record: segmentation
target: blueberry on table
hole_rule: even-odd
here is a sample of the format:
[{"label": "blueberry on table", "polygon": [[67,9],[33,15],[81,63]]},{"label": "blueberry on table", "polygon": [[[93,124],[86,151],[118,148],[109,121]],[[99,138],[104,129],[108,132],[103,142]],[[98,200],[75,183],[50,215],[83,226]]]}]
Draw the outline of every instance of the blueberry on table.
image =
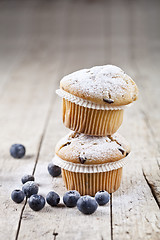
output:
[{"label": "blueberry on table", "polygon": [[60,200],[60,198],[58,194],[56,192],[52,191],[48,193],[46,197],[46,199],[47,203],[51,206],[57,206]]},{"label": "blueberry on table", "polygon": [[22,183],[24,184],[29,181],[34,181],[35,180],[33,175],[24,175],[21,179]]},{"label": "blueberry on table", "polygon": [[40,195],[35,194],[33,195],[29,198],[29,205],[32,210],[37,211],[41,210],[45,205],[45,201],[44,197]]},{"label": "blueberry on table", "polygon": [[52,163],[49,163],[48,166],[48,170],[49,174],[53,177],[56,177],[60,175],[61,173],[61,168],[57,166]]},{"label": "blueberry on table", "polygon": [[74,190],[69,190],[71,191],[68,191],[64,194],[63,199],[64,204],[68,207],[75,207],[79,198],[80,198],[80,195],[78,191]]},{"label": "blueberry on table", "polygon": [[98,204],[94,198],[88,195],[86,195],[81,197],[80,197],[78,201],[77,202],[77,207],[79,211],[85,214],[91,214],[95,212],[98,206]]},{"label": "blueberry on table", "polygon": [[29,181],[27,182],[23,185],[22,190],[26,196],[27,197],[29,197],[34,194],[37,194],[39,189],[37,184],[36,183],[32,181]]},{"label": "blueberry on table", "polygon": [[14,190],[11,194],[11,198],[14,202],[19,203],[21,203],[24,199],[25,195],[24,192],[18,189]]},{"label": "blueberry on table", "polygon": [[107,204],[108,203],[110,199],[110,195],[107,191],[103,190],[102,191],[98,191],[95,195],[95,198],[98,204],[102,206],[103,205]]},{"label": "blueberry on table", "polygon": [[10,149],[10,153],[13,158],[19,159],[23,157],[24,157],[26,151],[24,146],[21,144],[13,144]]}]

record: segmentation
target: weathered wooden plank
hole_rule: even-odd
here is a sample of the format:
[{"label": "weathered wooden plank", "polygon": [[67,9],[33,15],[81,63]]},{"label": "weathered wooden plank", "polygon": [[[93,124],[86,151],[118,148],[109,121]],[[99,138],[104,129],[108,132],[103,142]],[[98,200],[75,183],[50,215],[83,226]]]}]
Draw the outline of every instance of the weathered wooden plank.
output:
[{"label": "weathered wooden plank", "polygon": [[[18,239],[44,239],[56,239],[80,239],[84,238],[93,239],[158,239],[159,229],[159,210],[152,192],[154,191],[158,201],[159,191],[158,187],[159,181],[159,175],[156,160],[159,155],[158,149],[159,139],[159,115],[157,110],[159,106],[159,87],[158,77],[159,45],[159,40],[160,33],[158,25],[159,13],[159,2],[155,0],[153,5],[148,1],[135,2],[131,4],[127,1],[122,1],[117,3],[101,1],[86,2],[60,1],[29,1],[16,4],[5,1],[1,3],[0,20],[6,21],[8,27],[0,25],[0,30],[3,30],[7,37],[0,38],[0,48],[4,61],[0,59],[1,72],[6,84],[0,104],[1,115],[0,119],[2,148],[0,165],[2,170],[1,176],[2,182],[1,192],[2,212],[1,216],[6,216],[1,224],[0,238],[14,239],[22,204],[16,205],[9,200],[10,190],[20,184],[19,180],[23,173],[33,171],[36,158],[38,160],[35,173],[36,180],[40,185],[40,193],[44,195],[53,188],[62,196],[65,190],[61,177],[52,180],[47,171],[47,165],[53,154],[56,141],[69,131],[62,125],[59,99],[52,98],[52,92],[56,87],[61,76],[78,69],[98,64],[111,63],[119,65],[134,77],[140,89],[140,100],[130,109],[126,110],[124,122],[120,130],[131,143],[133,149],[128,165],[124,169],[123,179],[121,188],[112,197],[112,206],[108,205],[100,208],[93,216],[84,216],[75,209],[69,209],[62,206],[55,208],[47,206],[39,213],[32,212],[27,205],[23,212],[21,225],[18,231]],[[15,135],[18,141],[24,143],[29,151],[30,158],[22,160],[12,160],[6,150],[15,140]],[[10,39],[13,35],[13,42],[9,49]],[[43,134],[43,140],[39,150],[39,145]],[[54,103],[51,113],[50,103]],[[11,66],[16,54],[15,64]],[[49,121],[49,125],[45,123],[47,118]],[[12,22],[12,29],[8,28]],[[25,91],[21,90],[25,84]],[[7,83],[8,79],[13,81]]]},{"label": "weathered wooden plank", "polygon": [[[1,210],[2,216],[5,216],[4,220],[1,222],[3,231],[0,233],[2,239],[7,234],[9,239],[13,239],[16,232],[20,213],[23,204],[15,205],[10,199],[10,194],[13,189],[21,187],[20,179],[23,174],[28,173],[32,173],[37,154],[38,154],[39,145],[42,137],[46,119],[51,99],[51,93],[49,93],[52,86],[51,80],[44,82],[43,74],[38,77],[38,87],[37,85],[37,81],[35,82],[31,76],[29,81],[27,78],[23,83],[18,80],[13,81],[7,85],[8,90],[5,92],[0,104],[1,114],[0,122],[1,124],[1,164],[1,194],[0,196],[2,204]],[[27,151],[27,157],[21,160],[16,160],[10,157],[9,152],[9,146],[14,143],[19,142],[25,144]],[[25,90],[21,89],[21,87],[23,88],[26,82]],[[21,76],[24,80],[24,75],[22,74]],[[23,74],[27,75],[25,70]],[[18,89],[19,94],[16,93]],[[46,96],[44,100],[44,95]]]},{"label": "weathered wooden plank", "polygon": [[159,170],[157,164],[160,155],[160,151],[159,147],[160,145],[159,136],[160,132],[159,113],[158,109],[160,109],[160,102],[158,101],[160,92],[158,76],[159,76],[159,68],[158,61],[160,61],[160,46],[159,42],[160,32],[159,26],[160,16],[160,1],[154,1],[154,8],[151,8],[150,4],[148,1],[145,8],[143,11],[147,10],[148,14],[140,22],[140,13],[135,19],[136,24],[140,23],[140,28],[145,25],[148,26],[144,30],[145,40],[145,44],[143,44],[143,56],[138,52],[135,51],[135,60],[139,74],[142,78],[141,84],[143,88],[142,93],[143,101],[143,105],[142,112],[144,120],[150,132],[150,137],[152,140],[152,148],[156,149],[156,152],[154,156],[150,156],[152,160],[146,164],[144,164],[143,169],[144,175],[147,181],[158,204],[159,194],[159,186],[160,178],[158,172]]},{"label": "weathered wooden plank", "polygon": [[[54,231],[58,234],[56,239],[82,239],[84,236],[88,239],[93,239],[94,237],[97,239],[106,239],[110,238],[110,206],[100,207],[99,208],[94,215],[86,216],[82,214],[75,208],[71,209],[66,207],[63,204],[59,207],[52,208],[46,204],[45,208],[41,212],[37,213],[33,212],[27,205],[23,215],[22,220],[21,227],[18,239],[28,239],[31,234],[35,236],[39,239],[43,239],[44,235],[46,239],[51,239]],[[54,154],[54,149],[55,145],[59,139],[61,137],[68,132],[68,129],[64,129],[60,120],[61,118],[61,112],[59,111],[61,103],[58,98],[53,108],[53,111],[43,144],[36,170],[35,175],[36,180],[40,185],[40,192],[44,197],[49,191],[53,190],[57,192],[61,197],[61,203],[63,203],[62,197],[66,190],[63,182],[61,177],[53,179],[49,176],[47,169],[48,162],[51,160]],[[35,221],[37,226],[41,226],[41,228],[35,229]],[[59,131],[54,130],[56,126]],[[55,119],[55,112],[57,113]]]},{"label": "weathered wooden plank", "polygon": [[[55,88],[54,82],[58,72],[59,66],[60,52],[57,52],[52,40],[53,36],[61,37],[59,32],[53,34],[48,41],[43,40],[43,32],[48,21],[47,17],[42,19],[43,24],[36,24],[37,17],[38,19],[40,14],[35,14],[37,0],[34,4],[29,5],[26,12],[26,4],[20,6],[22,7],[12,9],[12,3],[8,1],[7,5],[1,6],[0,13],[1,19],[8,24],[9,28],[5,25],[1,25],[1,31],[8,36],[7,40],[2,36],[0,45],[2,49],[1,62],[3,62],[1,71],[4,76],[9,81],[5,81],[5,91],[2,92],[0,104],[0,112],[1,110],[0,123],[1,158],[0,165],[1,170],[0,177],[1,181],[0,196],[0,200],[2,204],[1,209],[1,217],[4,221],[0,221],[0,239],[15,239],[21,212],[25,203],[17,205],[10,200],[10,194],[13,189],[21,187],[20,179],[24,173],[32,173],[39,149],[45,128],[50,105],[53,97],[53,91]],[[10,145],[16,142],[19,142],[25,145],[27,150],[27,156],[21,160],[16,160],[10,157],[9,152]],[[24,13],[24,18],[22,13],[19,13],[20,8]],[[11,65],[14,60],[13,68]],[[16,44],[16,38],[19,40]]]},{"label": "weathered wooden plank", "polygon": [[143,170],[143,174],[148,184],[155,199],[159,207],[160,207],[160,170],[158,164],[158,163],[152,161],[152,163],[145,165],[144,164]]},{"label": "weathered wooden plank", "polygon": [[[121,131],[131,143],[132,147],[132,152],[128,166],[125,167],[123,175],[122,188],[112,195],[112,217],[113,239],[158,239],[160,230],[159,221],[160,216],[158,207],[150,188],[146,179],[150,180],[147,174],[144,179],[143,171],[145,172],[146,166],[150,165],[151,161],[156,163],[157,148],[154,141],[149,124],[146,124],[146,120],[144,114],[146,115],[148,111],[147,106],[148,100],[154,104],[154,97],[147,100],[144,98],[149,92],[151,83],[146,79],[149,79],[148,72],[143,72],[146,70],[143,63],[137,67],[137,61],[142,63],[144,55],[151,56],[146,51],[147,47],[146,42],[140,29],[145,29],[147,22],[145,22],[147,16],[145,7],[143,10],[144,5],[139,4],[138,7],[136,4],[129,3],[130,6],[125,6],[125,0],[121,6],[123,12],[118,15],[119,7],[115,9],[114,4],[111,13],[113,18],[117,16],[117,22],[113,22],[113,30],[116,34],[112,36],[119,44],[114,44],[114,40],[112,43],[112,59],[125,65],[128,72],[132,72],[132,75],[140,89],[140,94],[139,101],[130,109],[126,112],[126,116]],[[118,39],[118,32],[114,30],[114,28],[118,28],[120,33],[123,35],[124,40],[123,45]],[[124,51],[128,53],[128,55],[123,56]],[[153,180],[154,171],[152,171]],[[150,10],[147,5],[147,10]],[[113,54],[114,52],[119,54]]]},{"label": "weathered wooden plank", "polygon": [[[150,138],[150,133],[137,106],[141,104],[139,99],[139,103],[132,112],[131,108],[129,111],[133,113],[127,115],[127,123],[123,129],[125,128],[124,132],[128,139],[130,139],[132,150],[128,164],[124,169],[123,177],[122,186],[119,191],[113,194],[112,201],[112,209],[113,231],[113,238],[117,239],[118,237],[121,239],[132,239],[136,236],[137,239],[141,239],[145,237],[145,239],[158,239],[160,229],[159,222],[160,216],[158,206],[143,175],[142,165],[148,166],[151,161],[155,161],[155,157],[156,149],[153,149],[151,138],[146,142],[146,137]],[[133,133],[136,131],[138,134]]]},{"label": "weathered wooden plank", "polygon": [[[53,232],[57,232],[56,239],[80,239],[84,238],[91,239],[111,239],[110,210],[110,203],[106,207],[99,207],[95,214],[90,216],[86,216],[80,213],[76,208],[72,209],[67,208],[63,206],[56,208],[52,208],[47,206],[39,213],[35,213],[29,209],[28,204],[26,207],[23,215],[18,239],[30,238],[29,236],[33,235],[40,239],[51,239],[53,235]],[[68,35],[65,43],[66,45],[64,49],[63,57],[69,59],[63,66],[63,73],[66,74],[80,68],[95,65],[99,62],[101,63],[105,61],[105,57],[102,43],[99,39],[95,40],[96,46],[102,47],[96,50],[95,46],[88,45],[91,32],[94,34],[94,28],[100,27],[99,33],[99,37],[103,39],[103,25],[105,22],[103,7],[100,5],[86,6],[83,13],[84,3],[77,2],[74,6],[70,5],[68,9],[68,23],[71,23],[70,30],[70,35]],[[57,98],[56,102],[54,103],[52,112],[40,154],[35,173],[36,180],[40,183],[40,193],[45,196],[49,191],[53,189],[60,194],[62,204],[62,197],[66,190],[61,177],[53,179],[48,175],[47,168],[48,163],[52,158],[54,154],[54,148],[58,140],[69,131],[62,124],[62,118],[60,108],[61,101]],[[87,12],[91,17],[91,22],[86,27],[82,24],[85,18]],[[75,48],[74,44],[70,46],[70,41],[75,41],[75,45],[77,37],[79,48]],[[90,27],[90,33],[87,37],[82,34],[87,31],[88,27]],[[37,229],[36,230],[34,224],[35,222],[43,227]],[[97,20],[93,28],[92,21],[95,17]],[[87,48],[83,49],[84,40],[86,40]],[[99,12],[102,13],[102,17],[98,19]],[[79,25],[78,37],[77,34],[77,25]],[[69,51],[67,52],[68,47],[69,47]],[[74,35],[75,31],[77,35]],[[60,79],[56,82],[58,83]],[[104,46],[105,48],[105,41]]]}]

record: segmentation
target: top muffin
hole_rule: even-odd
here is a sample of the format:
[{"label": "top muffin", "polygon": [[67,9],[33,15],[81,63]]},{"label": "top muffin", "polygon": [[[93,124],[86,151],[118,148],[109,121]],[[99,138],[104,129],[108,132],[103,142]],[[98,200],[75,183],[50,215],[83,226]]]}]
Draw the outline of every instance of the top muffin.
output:
[{"label": "top muffin", "polygon": [[61,80],[60,84],[60,88],[65,91],[75,96],[94,103],[97,104],[112,106],[121,106],[129,104],[136,100],[138,95],[138,89],[134,81],[120,68],[113,65],[106,65],[102,66],[96,66],[89,69],[83,69],[70,74],[66,76]]}]

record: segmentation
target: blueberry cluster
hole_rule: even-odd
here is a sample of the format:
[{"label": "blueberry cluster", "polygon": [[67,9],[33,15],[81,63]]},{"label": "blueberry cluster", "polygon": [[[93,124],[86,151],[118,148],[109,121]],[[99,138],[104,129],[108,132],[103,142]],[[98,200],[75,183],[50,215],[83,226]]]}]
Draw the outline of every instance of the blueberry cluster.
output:
[{"label": "blueberry cluster", "polygon": [[82,196],[80,196],[79,192],[78,192],[75,190],[71,190],[69,191],[68,191],[64,194],[63,199],[64,204],[68,207],[73,207],[77,206],[78,210],[84,214],[91,214],[95,212],[99,204],[100,206],[104,205],[108,203],[110,199],[110,196],[108,192],[106,191],[100,191],[96,193],[95,198],[88,195]]},{"label": "blueberry cluster", "polygon": [[34,176],[30,175],[24,175],[21,180],[23,184],[22,189],[23,190],[18,189],[14,190],[11,194],[11,197],[13,201],[17,203],[21,203],[24,199],[25,197],[28,198],[28,202],[31,209],[35,211],[38,211],[41,210],[45,205],[46,200],[48,204],[52,206],[57,206],[60,200],[60,198],[58,194],[52,191],[47,194],[46,199],[42,196],[37,194],[39,189],[38,184],[34,182]]},{"label": "blueberry cluster", "polygon": [[[11,194],[11,197],[13,201],[17,203],[21,203],[24,200],[25,196],[28,200],[29,205],[32,210],[37,211],[42,210],[40,209],[44,208],[46,201],[50,206],[54,207],[58,205],[60,201],[60,197],[56,192],[52,191],[51,191],[47,194],[46,199],[42,196],[38,194],[39,189],[38,185],[35,181],[35,179],[33,175],[27,175],[29,174],[22,176],[21,181],[23,185],[22,190],[18,189],[14,190]],[[63,197],[63,201],[66,206],[70,208],[75,207],[77,206],[78,210],[84,214],[91,214],[95,212],[99,204],[100,205],[104,205],[109,202],[110,198],[110,196],[108,192],[104,191],[103,190],[96,193],[94,198],[88,195],[82,196],[81,197],[78,191],[74,190],[70,190],[65,193]],[[10,151],[11,155],[15,158],[19,158],[23,157],[25,153],[25,149],[23,145],[17,144],[15,144],[11,146]],[[57,166],[52,163],[51,162],[48,166],[48,170],[49,174],[53,177],[58,177],[61,173],[61,168]]]},{"label": "blueberry cluster", "polygon": [[[50,206],[54,207],[58,205],[60,201],[60,197],[59,196],[56,192],[52,191],[51,191],[47,194],[46,199],[42,196],[38,194],[39,187],[37,186],[39,185],[34,182],[34,177],[31,175],[24,175],[21,180],[23,184],[22,189],[22,190],[17,189],[12,192],[11,195],[12,200],[17,203],[21,203],[24,199],[24,197],[29,198],[28,202],[31,209],[35,211],[41,210],[45,205],[46,200],[47,202]],[[109,202],[110,198],[110,196],[108,192],[104,191],[100,191],[96,193],[95,198],[88,195],[82,196],[80,196],[79,192],[75,190],[70,190],[65,193],[63,197],[63,201],[66,206],[70,208],[77,206],[78,210],[83,213],[86,214],[91,214],[95,212],[98,206],[98,204],[100,205],[104,205]]]},{"label": "blueberry cluster", "polygon": [[[38,191],[39,189],[38,184],[36,184],[34,180],[35,180],[34,176],[32,175],[26,174],[28,175],[24,175],[21,179],[22,185],[23,183],[22,190],[18,189],[14,190],[11,194],[11,198],[14,202],[19,203],[21,203],[24,199],[25,197],[29,199],[28,201],[30,208],[34,210],[34,211],[38,211],[42,209],[45,205],[45,202],[47,201],[48,204],[52,206],[57,206],[60,200],[60,198],[58,194],[52,191],[48,193],[46,197],[46,201],[44,197],[40,195],[38,195]],[[10,153],[12,157],[17,158],[22,158],[25,154],[25,147],[21,144],[13,144],[10,149]],[[52,177],[56,177],[60,175],[61,173],[61,168],[57,166],[52,163],[51,162],[48,166],[48,171],[49,173]]]}]

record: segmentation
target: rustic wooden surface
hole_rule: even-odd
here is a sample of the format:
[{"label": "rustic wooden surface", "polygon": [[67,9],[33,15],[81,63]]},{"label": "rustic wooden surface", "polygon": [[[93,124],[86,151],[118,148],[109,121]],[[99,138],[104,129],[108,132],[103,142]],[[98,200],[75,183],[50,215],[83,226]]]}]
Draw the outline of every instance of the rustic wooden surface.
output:
[{"label": "rustic wooden surface", "polygon": [[[51,1],[38,0],[18,1],[0,0],[0,7],[0,142],[1,146],[0,157],[0,239],[14,240],[45,239],[51,240],[76,239],[104,239],[108,240],[141,239],[160,239],[160,213],[159,209],[160,203],[160,123],[159,119],[160,101],[160,82],[159,77],[160,65],[160,1],[131,1],[127,0],[119,1],[87,0],[79,1],[73,0],[63,1],[59,0]],[[52,208],[47,205],[41,212],[33,212],[25,202],[15,205],[10,198],[10,194],[13,189],[21,187],[20,177],[27,173],[34,173],[36,180],[40,186],[40,193],[44,195],[53,189],[63,196],[65,189],[61,176],[52,180],[47,171],[47,166],[54,154],[54,148],[57,141],[69,131],[62,125],[61,114],[61,100],[54,94],[62,76],[77,69],[110,63],[121,66],[136,82],[140,90],[139,100],[130,108],[125,111],[125,117],[120,132],[131,142],[132,152],[128,165],[124,168],[122,184],[119,190],[112,195],[110,203],[103,207],[99,207],[95,214],[88,216],[84,216],[76,209],[68,209],[61,204],[58,208]],[[15,141],[24,144],[28,150],[25,159],[17,160],[10,157],[9,148]]]}]

